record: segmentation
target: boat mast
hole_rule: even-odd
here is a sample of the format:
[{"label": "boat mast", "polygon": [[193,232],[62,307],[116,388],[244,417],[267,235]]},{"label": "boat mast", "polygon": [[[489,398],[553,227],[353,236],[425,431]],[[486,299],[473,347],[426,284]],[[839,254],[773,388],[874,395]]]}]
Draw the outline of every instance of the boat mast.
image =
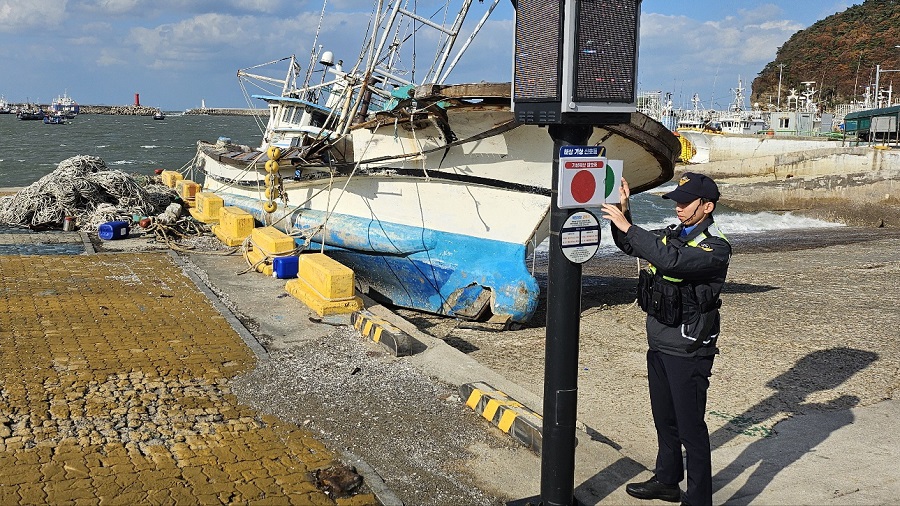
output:
[{"label": "boat mast", "polygon": [[449,30],[445,28],[421,17],[413,13],[406,13],[411,17],[447,34],[448,38],[440,60],[433,73],[430,73],[423,78],[423,84],[428,82],[429,77],[433,75],[435,79],[441,74],[461,28],[464,20],[471,5],[472,0],[465,0],[462,5],[453,24]]},{"label": "boat mast", "polygon": [[[483,26],[498,4],[500,0],[494,0],[491,6],[478,23],[457,54],[443,75],[438,81],[437,84],[443,84],[453,69]],[[439,71],[434,73],[436,77],[439,73]],[[449,48],[447,53],[449,56]]]}]

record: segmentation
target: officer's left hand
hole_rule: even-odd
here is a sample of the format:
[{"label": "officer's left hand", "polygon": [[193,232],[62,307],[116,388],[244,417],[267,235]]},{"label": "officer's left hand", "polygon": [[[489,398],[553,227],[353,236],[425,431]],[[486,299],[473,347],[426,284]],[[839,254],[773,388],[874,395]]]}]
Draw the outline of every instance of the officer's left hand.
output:
[{"label": "officer's left hand", "polygon": [[624,233],[628,231],[632,224],[627,219],[622,211],[619,207],[613,204],[603,204],[602,207],[603,217],[609,220],[611,224]]}]

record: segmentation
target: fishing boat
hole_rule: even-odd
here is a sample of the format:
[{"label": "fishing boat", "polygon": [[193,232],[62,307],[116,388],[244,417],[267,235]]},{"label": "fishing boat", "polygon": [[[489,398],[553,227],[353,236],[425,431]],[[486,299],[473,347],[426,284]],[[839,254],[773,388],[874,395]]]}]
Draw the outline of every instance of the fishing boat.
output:
[{"label": "fishing boat", "polygon": [[697,164],[743,160],[755,157],[801,153],[819,149],[829,149],[840,146],[835,136],[829,135],[833,128],[833,114],[821,113],[818,105],[813,98],[816,92],[813,81],[804,82],[806,89],[801,93],[791,88],[784,110],[761,111],[757,105],[750,109],[746,108],[741,79],[734,90],[734,100],[727,111],[704,111],[703,121],[691,123],[680,123],[677,132],[686,142],[684,159],[689,163]]},{"label": "fishing boat", "polygon": [[45,113],[40,105],[26,103],[16,111],[16,115],[19,120],[43,120]]},{"label": "fishing boat", "polygon": [[9,114],[12,112],[12,108],[9,105],[5,97],[1,96],[0,97],[0,114]]},{"label": "fishing boat", "polygon": [[165,115],[160,109],[157,109],[153,116],[154,121],[155,120],[164,120],[166,116]]},{"label": "fishing boat", "polygon": [[65,119],[74,119],[80,110],[79,104],[65,93],[63,95],[53,99],[50,105],[50,112],[54,115],[60,116]]},{"label": "fishing boat", "polygon": [[[449,28],[392,4],[375,11],[375,25],[358,61],[349,69],[316,44],[305,73],[294,56],[238,71],[242,84],[274,83],[280,90],[253,96],[267,103],[269,115],[260,147],[239,146],[225,136],[215,142],[199,141],[193,169],[203,177],[203,190],[221,195],[226,205],[244,208],[263,224],[275,226],[292,235],[299,246],[322,251],[354,269],[359,289],[380,302],[466,319],[525,322],[534,315],[540,290],[528,261],[549,232],[553,143],[545,127],[516,123],[510,107],[511,83],[446,84],[448,76],[499,0],[493,0],[458,50],[454,42],[473,2],[466,1]],[[681,145],[665,126],[638,112],[625,124],[595,128],[589,143],[605,147],[609,158],[624,160],[624,175],[637,193],[670,181]],[[401,54],[402,45],[392,42],[393,33],[403,33],[399,25],[415,21],[416,26],[437,28],[442,35],[433,68],[415,83],[393,63],[410,60]],[[261,74],[261,67],[278,64],[289,67],[283,79]]]},{"label": "fishing boat", "polygon": [[43,118],[43,124],[61,125],[67,123],[67,119],[65,115],[54,113],[49,114],[45,114]]}]

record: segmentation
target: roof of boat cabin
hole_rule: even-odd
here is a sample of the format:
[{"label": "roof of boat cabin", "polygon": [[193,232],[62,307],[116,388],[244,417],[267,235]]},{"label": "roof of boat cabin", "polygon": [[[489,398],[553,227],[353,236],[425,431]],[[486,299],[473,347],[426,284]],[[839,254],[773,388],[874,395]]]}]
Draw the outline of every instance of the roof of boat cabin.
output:
[{"label": "roof of boat cabin", "polygon": [[319,104],[297,98],[272,95],[252,95],[252,98],[263,100],[270,103],[275,102],[290,103],[290,104],[306,106],[315,108],[325,113],[330,113],[331,110]]}]

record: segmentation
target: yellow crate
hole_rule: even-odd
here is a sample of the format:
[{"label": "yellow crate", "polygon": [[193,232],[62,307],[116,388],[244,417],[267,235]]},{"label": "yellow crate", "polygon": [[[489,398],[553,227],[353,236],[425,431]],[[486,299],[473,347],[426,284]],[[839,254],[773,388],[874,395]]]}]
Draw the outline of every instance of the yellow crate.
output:
[{"label": "yellow crate", "polygon": [[224,202],[222,198],[210,192],[199,192],[195,199],[195,207],[189,209],[190,214],[196,219],[207,224],[213,224],[218,223],[219,217],[219,210],[224,206]]},{"label": "yellow crate", "polygon": [[246,254],[249,261],[252,265],[256,265],[256,271],[262,273],[267,276],[271,276],[273,272],[272,258],[270,258],[263,252],[258,249],[249,249]]},{"label": "yellow crate", "polygon": [[195,203],[196,195],[200,192],[201,188],[199,184],[191,180],[181,180],[176,182],[176,187],[175,185],[176,192],[183,200],[193,207]]},{"label": "yellow crate", "polygon": [[224,243],[229,246],[236,246],[241,245],[246,238],[251,234],[255,226],[255,221],[252,215],[246,211],[240,208],[232,206],[224,206],[219,211],[219,224],[211,227],[214,234]]},{"label": "yellow crate", "polygon": [[207,217],[211,220],[218,220],[219,212],[222,207],[224,207],[224,200],[219,196],[210,192],[200,192],[196,194],[196,208],[203,216]]},{"label": "yellow crate", "polygon": [[302,254],[298,262],[298,277],[306,281],[313,289],[317,291],[326,299],[338,299],[352,296],[355,292],[353,270],[322,253]]},{"label": "yellow crate", "polygon": [[183,180],[183,176],[180,172],[174,171],[165,170],[161,173],[161,177],[163,184],[170,188],[175,188],[177,181]]},{"label": "yellow crate", "polygon": [[269,226],[254,229],[251,234],[251,243],[254,249],[258,249],[267,256],[275,256],[284,255],[292,253],[295,248],[295,243],[292,237],[274,227]]},{"label": "yellow crate", "polygon": [[303,278],[296,278],[286,282],[285,288],[288,293],[302,302],[312,310],[321,316],[352,313],[360,310],[364,307],[361,298],[356,296],[352,296],[340,299],[334,299],[330,300],[326,299],[308,283]]}]

